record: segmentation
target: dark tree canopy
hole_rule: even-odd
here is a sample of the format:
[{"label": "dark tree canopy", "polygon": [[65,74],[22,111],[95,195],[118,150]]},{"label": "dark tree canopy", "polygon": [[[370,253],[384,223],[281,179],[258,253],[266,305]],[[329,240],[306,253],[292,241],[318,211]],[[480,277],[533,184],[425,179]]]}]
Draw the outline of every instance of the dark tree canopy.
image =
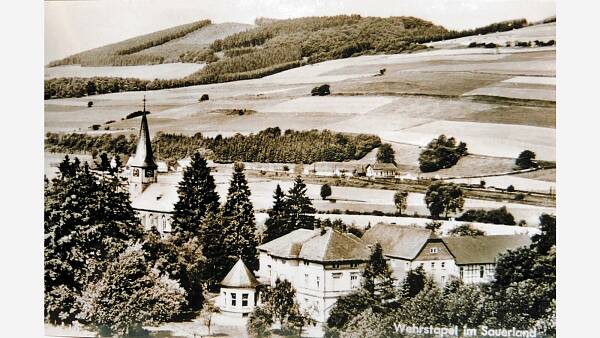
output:
[{"label": "dark tree canopy", "polygon": [[448,235],[453,236],[484,236],[485,232],[476,228],[475,228],[470,224],[463,224],[456,227],[449,231],[448,230]]},{"label": "dark tree canopy", "polygon": [[223,208],[223,216],[225,220],[225,235],[223,240],[220,244],[227,248],[228,256],[232,257],[232,260],[238,257],[242,259],[252,271],[258,270],[258,255],[256,249],[257,243],[255,218],[253,206],[250,200],[250,191],[247,181],[243,172],[244,168],[242,163],[236,163],[234,166],[234,171],[231,179],[226,202]]},{"label": "dark tree canopy", "polygon": [[453,137],[448,138],[442,134],[437,138],[432,140],[419,155],[419,160],[420,170],[423,172],[433,172],[442,169],[454,166],[462,156],[466,156],[468,153],[466,143],[460,142],[457,146],[456,141]]},{"label": "dark tree canopy", "polygon": [[393,149],[390,144],[386,143],[384,143],[378,148],[376,156],[377,161],[383,163],[395,163],[395,153]]},{"label": "dark tree canopy", "polygon": [[522,169],[526,169],[534,167],[538,166],[537,165],[534,160],[535,160],[536,154],[533,152],[529,150],[524,150],[526,151],[521,152],[515,162],[515,164],[521,168]]},{"label": "dark tree canopy", "polygon": [[215,182],[205,159],[198,152],[192,156],[190,166],[184,170],[182,181],[179,184],[178,190],[179,198],[174,207],[173,220],[172,225],[174,233],[183,240],[199,235],[202,218],[209,213],[215,213],[219,206],[219,197],[215,190],[216,188]]},{"label": "dark tree canopy", "polygon": [[287,210],[285,202],[285,195],[278,183],[273,196],[273,206],[268,212],[269,218],[265,222],[265,230],[263,234],[262,242],[265,243],[287,234]]},{"label": "dark tree canopy", "polygon": [[328,197],[332,195],[332,190],[330,185],[329,184],[325,184],[321,186],[320,195],[323,200],[327,199]]},{"label": "dark tree canopy", "polygon": [[430,185],[425,196],[425,201],[433,219],[438,219],[442,213],[446,218],[449,214],[461,211],[463,208],[464,202],[463,193],[460,187],[452,183],[445,183],[437,181]]},{"label": "dark tree canopy", "polygon": [[286,211],[288,216],[286,233],[302,228],[309,229],[314,229],[315,225],[315,219],[313,215],[316,211],[310,199],[306,194],[307,187],[299,175],[295,180],[292,188],[288,192],[285,198]]},{"label": "dark tree canopy", "polygon": [[131,244],[142,239],[143,230],[135,213],[131,207],[128,193],[122,189],[116,176],[110,175],[99,178],[94,175],[87,164],[80,166],[78,160],[71,162],[66,157],[60,166],[61,176],[46,185],[44,195],[44,218],[45,316],[50,323],[69,323],[73,321],[79,310],[75,303],[76,298],[80,296],[86,285],[96,281],[105,269],[107,264],[122,252]]},{"label": "dark tree canopy", "polygon": [[472,222],[489,223],[496,224],[515,225],[516,223],[513,215],[507,210],[505,206],[503,206],[497,209],[488,210],[478,209],[471,209],[466,211],[460,216],[455,219],[461,221]]}]

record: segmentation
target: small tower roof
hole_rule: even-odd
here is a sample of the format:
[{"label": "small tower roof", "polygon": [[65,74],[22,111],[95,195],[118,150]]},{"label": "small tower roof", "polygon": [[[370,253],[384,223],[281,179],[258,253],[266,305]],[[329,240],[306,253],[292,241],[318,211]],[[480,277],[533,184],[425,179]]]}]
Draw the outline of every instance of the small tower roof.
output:
[{"label": "small tower roof", "polygon": [[141,121],[140,129],[138,137],[138,141],[134,158],[130,166],[141,167],[153,169],[158,168],[154,160],[153,155],[148,125],[145,108],[145,96],[144,98],[144,108]]},{"label": "small tower roof", "polygon": [[253,288],[260,284],[259,283],[251,271],[247,267],[241,259],[241,257],[221,282],[221,286],[227,287],[242,288]]}]

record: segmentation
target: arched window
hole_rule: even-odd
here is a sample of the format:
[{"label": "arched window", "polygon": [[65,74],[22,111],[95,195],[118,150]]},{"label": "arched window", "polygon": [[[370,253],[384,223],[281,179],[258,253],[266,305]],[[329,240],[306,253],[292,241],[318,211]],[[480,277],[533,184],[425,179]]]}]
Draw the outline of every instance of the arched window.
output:
[{"label": "arched window", "polygon": [[164,215],[162,215],[161,224],[162,222],[162,230],[163,232],[167,230],[167,223],[166,216]]},{"label": "arched window", "polygon": [[139,170],[138,168],[134,168],[133,171],[133,176],[138,177],[139,175]]}]

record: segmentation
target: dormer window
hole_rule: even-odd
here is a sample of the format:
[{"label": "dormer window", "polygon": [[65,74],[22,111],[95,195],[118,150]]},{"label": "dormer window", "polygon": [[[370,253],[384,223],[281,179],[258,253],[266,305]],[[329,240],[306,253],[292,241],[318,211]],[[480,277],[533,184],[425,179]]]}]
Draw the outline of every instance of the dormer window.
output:
[{"label": "dormer window", "polygon": [[437,254],[438,252],[438,248],[434,247],[435,248],[430,248],[430,253],[433,254]]}]

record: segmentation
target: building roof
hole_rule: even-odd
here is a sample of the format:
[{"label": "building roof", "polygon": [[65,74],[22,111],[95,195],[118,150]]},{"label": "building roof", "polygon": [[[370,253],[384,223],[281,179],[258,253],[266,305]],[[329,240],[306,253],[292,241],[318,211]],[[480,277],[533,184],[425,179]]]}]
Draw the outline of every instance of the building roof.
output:
[{"label": "building roof", "polygon": [[323,262],[357,260],[368,260],[370,255],[370,251],[368,247],[360,238],[348,233],[343,233],[328,227],[322,235],[320,229],[311,230],[305,229],[298,229],[288,234],[259,246],[258,249],[277,257],[302,259],[312,261]]},{"label": "building roof", "polygon": [[381,244],[384,254],[388,256],[392,256],[398,258],[411,260],[415,258],[428,240],[434,234],[431,230],[423,228],[402,225],[382,223],[378,223],[364,233],[361,240],[370,245],[374,245],[377,241]]},{"label": "building roof", "polygon": [[134,159],[131,163],[131,166],[148,168],[152,169],[156,169],[158,167],[154,161],[150,138],[150,136],[147,119],[145,111],[142,116],[139,134],[138,137],[138,141],[135,154]]},{"label": "building roof", "polygon": [[373,170],[392,171],[397,171],[398,169],[396,165],[392,163],[385,163],[377,162],[372,165]]},{"label": "building roof", "polygon": [[148,186],[141,194],[132,200],[132,206],[134,209],[143,210],[163,212],[173,212],[175,203],[179,200],[179,196],[177,192],[177,186],[165,183],[153,183]]},{"label": "building roof", "polygon": [[253,288],[260,284],[257,280],[254,275],[247,267],[244,263],[242,259],[240,258],[225,277],[221,282],[221,286],[227,287],[240,288]]},{"label": "building roof", "polygon": [[442,239],[454,257],[457,265],[474,264],[491,264],[496,262],[498,255],[508,250],[531,245],[530,237],[522,233],[517,235],[502,235],[480,236],[442,237]]}]

